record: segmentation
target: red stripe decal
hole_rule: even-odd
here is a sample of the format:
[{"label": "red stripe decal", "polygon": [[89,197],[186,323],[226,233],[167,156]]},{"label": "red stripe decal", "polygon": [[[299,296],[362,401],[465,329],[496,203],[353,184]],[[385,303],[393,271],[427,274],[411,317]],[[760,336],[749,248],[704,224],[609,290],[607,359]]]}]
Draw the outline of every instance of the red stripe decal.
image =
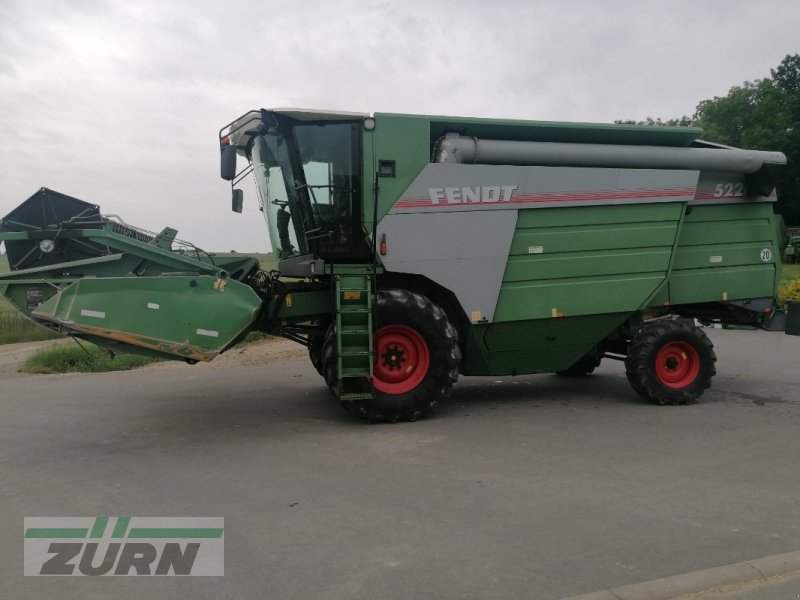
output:
[{"label": "red stripe decal", "polygon": [[404,198],[395,203],[395,208],[448,207],[457,207],[482,205],[542,203],[555,202],[580,202],[622,200],[626,201],[653,198],[660,198],[689,196],[694,198],[695,188],[676,188],[674,189],[645,189],[621,191],[586,192],[539,194],[515,194],[510,201],[489,203],[446,203],[434,204],[429,197],[416,197]]}]

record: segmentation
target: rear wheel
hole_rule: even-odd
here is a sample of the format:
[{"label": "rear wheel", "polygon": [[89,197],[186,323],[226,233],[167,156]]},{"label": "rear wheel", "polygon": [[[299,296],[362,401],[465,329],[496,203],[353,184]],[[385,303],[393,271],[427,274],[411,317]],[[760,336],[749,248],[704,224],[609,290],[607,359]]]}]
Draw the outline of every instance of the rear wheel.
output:
[{"label": "rear wheel", "polygon": [[581,358],[569,367],[556,373],[557,375],[565,377],[577,377],[589,375],[599,366],[602,358],[600,354],[595,350],[594,350]]},{"label": "rear wheel", "polygon": [[634,390],[640,395],[662,405],[692,404],[710,386],[711,380],[716,373],[715,365],[716,359],[712,344],[704,332],[690,321],[683,320],[653,322],[644,326],[631,342],[626,360],[626,375]]},{"label": "rear wheel", "polygon": [[[372,422],[381,421],[416,420],[431,413],[439,402],[450,395],[453,385],[457,379],[461,357],[456,330],[448,320],[445,312],[423,295],[406,290],[378,290],[376,300],[376,330],[374,338],[373,398],[369,400],[346,400],[342,402],[344,408]],[[323,349],[323,358],[326,381],[336,394],[335,336],[330,334]],[[365,381],[365,389],[370,388]]]}]

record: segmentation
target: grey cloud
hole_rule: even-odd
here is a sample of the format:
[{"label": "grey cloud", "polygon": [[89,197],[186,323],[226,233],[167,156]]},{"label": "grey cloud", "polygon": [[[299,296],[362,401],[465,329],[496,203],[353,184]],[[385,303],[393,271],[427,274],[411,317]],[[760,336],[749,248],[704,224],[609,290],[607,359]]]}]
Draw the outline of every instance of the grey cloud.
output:
[{"label": "grey cloud", "polygon": [[0,7],[0,132],[5,142],[0,148],[3,181],[0,215],[44,185],[102,204],[104,209],[150,229],[174,225],[183,237],[210,249],[265,250],[266,235],[252,188],[247,190],[245,215],[228,212],[228,186],[217,177],[217,128],[250,108],[293,105],[360,111],[390,111],[563,120],[608,121],[621,117],[676,116],[692,111],[698,100],[722,93],[740,81],[767,75],[786,53],[798,52],[794,25],[800,16],[800,5],[784,2],[743,2],[565,1],[480,0],[384,2],[262,2],[242,0],[182,2],[66,1],[27,2],[6,0]]}]

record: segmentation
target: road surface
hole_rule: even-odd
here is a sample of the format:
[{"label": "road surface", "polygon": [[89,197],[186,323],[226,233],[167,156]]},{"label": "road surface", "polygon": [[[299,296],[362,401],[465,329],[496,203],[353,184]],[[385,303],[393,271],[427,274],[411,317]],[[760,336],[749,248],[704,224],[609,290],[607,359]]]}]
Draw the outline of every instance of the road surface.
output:
[{"label": "road surface", "polygon": [[[643,403],[628,387],[621,363],[605,362],[594,376],[579,379],[539,376],[463,379],[434,419],[394,425],[366,425],[338,408],[308,361],[225,368],[179,366],[121,373],[55,376],[0,375],[0,593],[3,600],[56,598],[331,599],[456,599],[559,598],[800,549],[800,340],[775,333],[713,330],[719,361],[714,387],[693,407],[658,407]],[[22,577],[23,517],[96,515],[217,516],[225,517],[225,577],[69,578]]]}]

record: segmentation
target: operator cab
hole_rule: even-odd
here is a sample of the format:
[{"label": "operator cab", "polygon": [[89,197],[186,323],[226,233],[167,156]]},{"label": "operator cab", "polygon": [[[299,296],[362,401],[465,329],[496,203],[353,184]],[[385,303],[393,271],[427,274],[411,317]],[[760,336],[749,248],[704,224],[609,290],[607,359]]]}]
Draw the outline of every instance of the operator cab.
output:
[{"label": "operator cab", "polygon": [[[235,184],[252,170],[258,191],[260,207],[265,216],[275,256],[281,261],[303,257],[339,262],[359,262],[369,258],[370,251],[362,226],[362,133],[364,120],[369,115],[276,109],[249,112],[221,131],[222,163],[222,176]],[[233,151],[225,147],[232,146],[249,160],[249,167],[238,174],[227,164]]]}]

